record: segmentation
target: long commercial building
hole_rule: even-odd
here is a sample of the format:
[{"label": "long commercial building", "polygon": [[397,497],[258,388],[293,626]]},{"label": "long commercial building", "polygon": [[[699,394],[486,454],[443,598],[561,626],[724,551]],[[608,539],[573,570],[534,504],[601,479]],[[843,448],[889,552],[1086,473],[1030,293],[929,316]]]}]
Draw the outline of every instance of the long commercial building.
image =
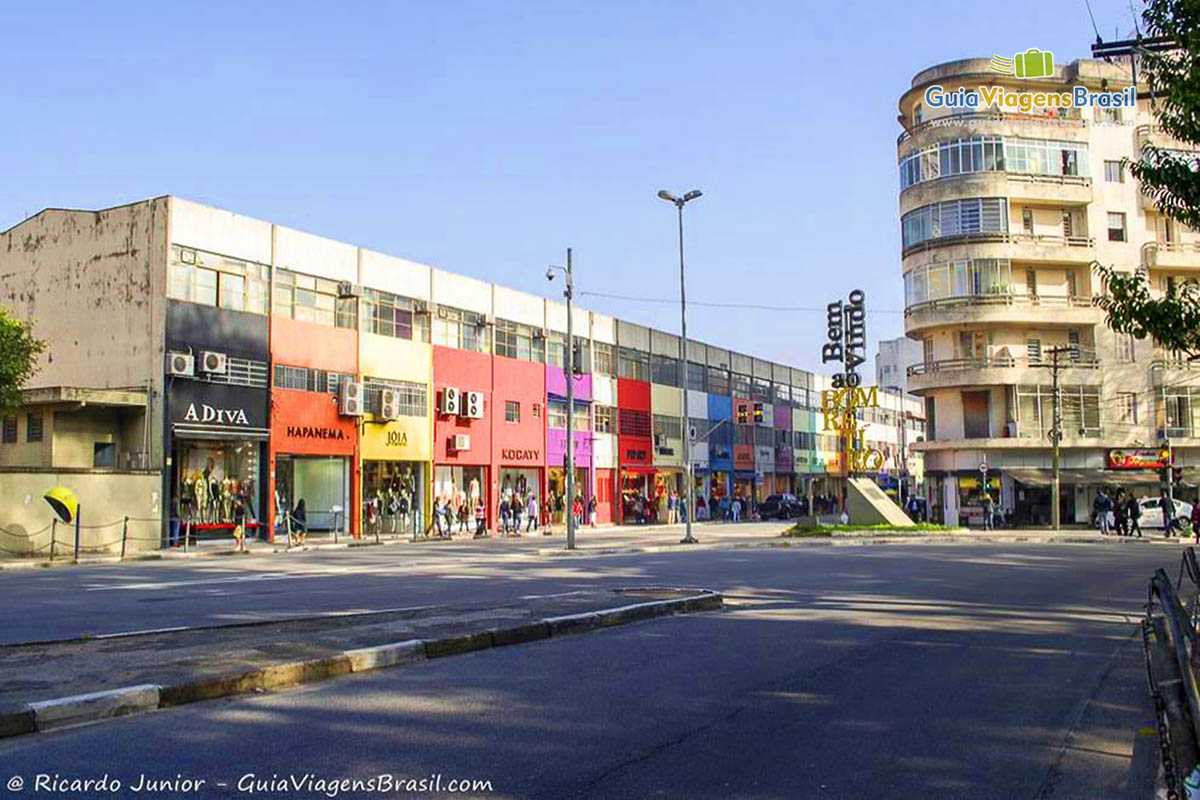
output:
[{"label": "long commercial building", "polygon": [[1145,142],[1180,151],[1191,149],[1163,134],[1146,99],[1131,107],[1059,108],[1016,114],[995,107],[929,108],[925,90],[938,85],[947,93],[999,86],[1011,92],[1120,91],[1130,86],[1130,73],[1120,65],[1082,59],[1055,69],[1050,77],[1029,79],[996,74],[988,59],[968,59],[934,66],[917,74],[898,104],[904,131],[898,142],[906,335],[922,344],[922,359],[908,367],[908,389],[924,398],[928,437],[918,448],[924,452],[930,503],[946,521],[977,517],[984,487],[1020,522],[1045,523],[1051,518],[1051,430],[1055,422],[1051,350],[1060,349],[1062,494],[1058,501],[1065,521],[1085,522],[1099,486],[1123,486],[1138,494],[1157,493],[1160,443],[1174,444],[1176,466],[1200,465],[1200,371],[1154,345],[1111,332],[1093,301],[1102,288],[1090,265],[1097,261],[1127,271],[1146,270],[1155,297],[1172,284],[1194,280],[1200,265],[1200,236],[1162,215],[1127,169],[1125,159],[1137,159]]},{"label": "long commercial building", "polygon": [[[697,497],[759,499],[776,492],[805,492],[810,482],[840,470],[834,437],[819,429],[821,376],[716,346],[689,341],[685,371],[678,336],[577,308],[573,322],[581,374],[565,375],[567,309],[558,302],[171,196],[98,211],[46,210],[0,235],[0,287],[4,303],[50,345],[20,414],[5,422],[0,440],[0,467],[159,472],[168,515],[218,532],[230,526],[230,497],[238,491],[250,498],[263,536],[270,536],[278,516],[304,499],[310,527],[358,532],[376,521],[384,530],[425,532],[434,500],[482,499],[493,527],[501,497],[563,494],[567,414],[574,414],[577,481],[584,499],[596,497],[598,521],[628,521],[638,495],[658,501],[658,517],[666,517],[665,495],[684,491],[682,391],[688,391]],[[886,481],[908,473],[908,445],[923,436],[920,405],[883,393],[867,436],[889,455]],[[567,380],[574,380],[575,408],[567,408]],[[158,500],[137,501],[139,514]]]}]

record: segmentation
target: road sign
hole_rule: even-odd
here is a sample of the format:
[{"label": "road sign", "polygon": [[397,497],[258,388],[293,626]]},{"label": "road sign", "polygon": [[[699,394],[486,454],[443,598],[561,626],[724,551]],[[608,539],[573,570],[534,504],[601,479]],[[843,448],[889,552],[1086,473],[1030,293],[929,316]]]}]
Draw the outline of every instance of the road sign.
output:
[{"label": "road sign", "polygon": [[979,471],[985,475],[989,470],[987,462],[982,462],[979,466]]}]

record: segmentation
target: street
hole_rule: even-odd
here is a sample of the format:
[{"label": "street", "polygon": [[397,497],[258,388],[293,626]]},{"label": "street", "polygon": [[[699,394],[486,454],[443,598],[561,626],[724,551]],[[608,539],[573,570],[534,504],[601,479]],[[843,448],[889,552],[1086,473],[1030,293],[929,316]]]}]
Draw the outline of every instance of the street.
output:
[{"label": "street", "polygon": [[[1149,797],[1157,748],[1136,627],[1148,577],[1156,566],[1177,567],[1178,549],[1155,544],[961,544],[696,551],[569,558],[431,551],[407,565],[397,564],[393,548],[306,555],[283,566],[271,559],[138,565],[0,575],[17,629],[4,631],[9,642],[49,628],[59,637],[92,630],[210,623],[284,608],[296,613],[514,599],[602,586],[689,585],[725,591],[727,610],[650,621],[620,628],[454,657],[245,698],[208,702],[111,722],[8,740],[0,745],[4,775],[114,776],[128,789],[145,777],[206,779],[197,796],[248,796],[241,776],[359,778],[375,775],[486,779],[493,789],[464,796],[512,797],[985,798]],[[45,626],[26,620],[35,605]]]}]

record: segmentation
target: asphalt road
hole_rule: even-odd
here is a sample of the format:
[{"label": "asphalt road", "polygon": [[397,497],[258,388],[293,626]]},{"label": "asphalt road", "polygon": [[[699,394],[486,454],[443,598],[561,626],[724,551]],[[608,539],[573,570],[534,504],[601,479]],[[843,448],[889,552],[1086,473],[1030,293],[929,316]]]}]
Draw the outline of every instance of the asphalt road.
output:
[{"label": "asphalt road", "polygon": [[197,793],[170,796],[327,796],[316,792],[237,791],[242,775],[361,779],[378,774],[490,780],[494,791],[455,796],[559,798],[1148,798],[1156,754],[1135,626],[1152,568],[1178,564],[1178,549],[1163,546],[957,544],[696,552],[549,560],[518,557],[420,575],[370,563],[378,554],[357,554],[353,573],[216,584],[185,583],[157,590],[109,589],[62,601],[68,609],[135,609],[148,597],[167,615],[173,607],[209,617],[208,603],[306,606],[340,591],[373,603],[416,604],[441,596],[480,600],[503,594],[543,594],[594,585],[669,583],[715,587],[727,592],[728,610],[660,620],[583,635],[488,651],[248,698],[219,701],[0,743],[0,781],[36,776],[122,779],[124,796],[168,796],[130,791],[140,776],[207,780]]}]

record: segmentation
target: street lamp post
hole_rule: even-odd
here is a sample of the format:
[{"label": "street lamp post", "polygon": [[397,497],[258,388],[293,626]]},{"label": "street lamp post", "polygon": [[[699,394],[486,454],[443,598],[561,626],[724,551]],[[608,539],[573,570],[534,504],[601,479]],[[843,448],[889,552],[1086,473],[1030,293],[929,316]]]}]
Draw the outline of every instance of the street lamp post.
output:
[{"label": "street lamp post", "polygon": [[547,269],[546,277],[549,282],[555,278],[554,270],[562,270],[565,275],[565,283],[564,296],[566,300],[567,322],[567,337],[564,367],[567,395],[566,446],[566,497],[565,501],[566,515],[566,548],[572,550],[576,548],[575,516],[573,512],[575,493],[574,464],[574,368],[573,319],[572,305],[573,295],[573,279],[572,248],[567,248],[566,267],[552,265]]},{"label": "street lamp post", "polygon": [[686,505],[685,522],[685,536],[680,543],[695,543],[699,541],[692,535],[692,520],[694,513],[694,486],[692,460],[690,421],[688,403],[688,345],[686,323],[686,304],[684,258],[683,213],[685,204],[701,196],[702,192],[698,190],[689,191],[681,197],[676,197],[666,190],[660,190],[657,197],[675,205],[678,213],[680,276],[681,322],[681,359],[682,371],[681,380],[684,451],[686,484],[684,496]]}]

